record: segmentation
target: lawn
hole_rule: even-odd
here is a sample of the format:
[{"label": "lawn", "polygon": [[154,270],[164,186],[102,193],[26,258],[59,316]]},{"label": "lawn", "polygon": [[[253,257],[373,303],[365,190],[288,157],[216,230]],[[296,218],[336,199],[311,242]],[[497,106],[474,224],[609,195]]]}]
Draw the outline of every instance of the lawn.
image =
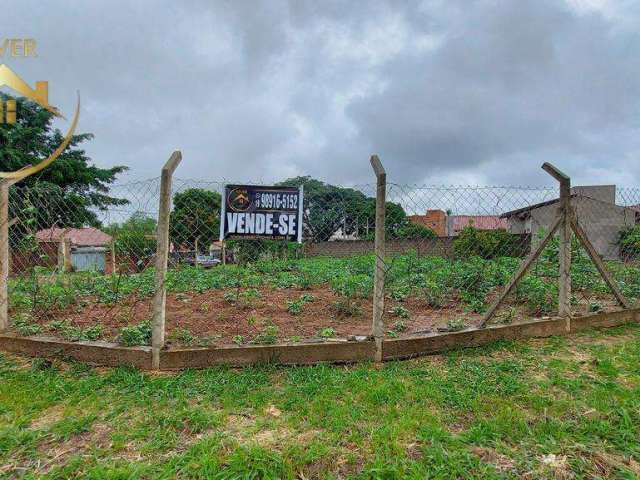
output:
[{"label": "lawn", "polygon": [[[349,258],[306,258],[291,260],[262,260],[246,265],[228,265],[207,269],[181,266],[170,270],[167,277],[167,337],[169,346],[178,345],[262,344],[324,339],[371,334],[374,257],[369,255]],[[72,340],[109,340],[129,346],[149,343],[154,271],[150,269],[135,274],[59,273],[38,271],[12,280],[10,287],[10,312],[16,332],[22,335],[45,334]],[[458,329],[479,324],[483,313],[517,268],[522,259],[517,257],[483,258],[471,255],[458,258],[426,257],[410,253],[387,258],[385,323],[387,337],[417,335],[440,329]],[[555,314],[557,310],[558,283],[557,244],[546,250],[497,315],[494,321],[509,323]],[[617,308],[616,303],[585,252],[575,249],[572,262],[573,312],[579,314]],[[633,263],[610,262],[609,266],[625,295],[633,302],[640,297],[640,269]]]},{"label": "lawn", "polygon": [[566,337],[500,343],[407,361],[378,365],[291,367],[264,366],[244,369],[219,368],[160,375],[128,369],[94,369],[81,364],[36,360],[0,355],[0,477],[119,479],[148,478],[286,479],[339,478],[416,478],[638,478],[640,474],[640,325],[632,325]]}]

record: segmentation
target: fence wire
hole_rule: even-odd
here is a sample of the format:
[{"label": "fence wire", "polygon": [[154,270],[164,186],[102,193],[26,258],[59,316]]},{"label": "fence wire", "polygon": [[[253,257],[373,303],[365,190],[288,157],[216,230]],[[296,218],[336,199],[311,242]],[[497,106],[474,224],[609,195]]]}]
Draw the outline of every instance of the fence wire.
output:
[{"label": "fence wire", "polygon": [[[374,274],[375,184],[337,187],[304,177],[288,181],[289,187],[304,184],[303,243],[261,239],[219,241],[221,195],[226,181],[173,180],[166,314],[168,344],[195,346],[355,340],[371,335]],[[114,199],[97,209],[84,193],[44,185],[12,186],[10,192],[10,313],[12,328],[22,335],[47,334],[75,340],[106,340],[128,345],[149,344],[157,241],[156,234],[160,185],[159,179],[116,185],[104,194]],[[434,186],[417,186],[390,182],[387,186],[384,333],[390,338],[480,325],[482,317],[524,259],[548,229],[559,208],[557,188]],[[574,187],[571,200],[575,216],[626,297],[635,302],[640,295],[638,256],[640,252],[640,190],[609,187]],[[491,321],[505,323],[558,314],[558,239],[556,235]],[[571,312],[578,314],[619,308],[582,246],[573,238]]]}]

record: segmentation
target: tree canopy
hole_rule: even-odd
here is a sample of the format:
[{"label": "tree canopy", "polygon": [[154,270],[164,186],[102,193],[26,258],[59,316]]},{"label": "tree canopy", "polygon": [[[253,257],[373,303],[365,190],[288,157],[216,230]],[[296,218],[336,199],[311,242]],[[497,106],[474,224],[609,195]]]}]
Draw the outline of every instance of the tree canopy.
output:
[{"label": "tree canopy", "polygon": [[195,246],[196,239],[198,239],[199,247],[208,248],[209,244],[219,238],[221,198],[220,193],[200,188],[192,188],[176,193],[173,198],[173,209],[170,220],[170,233],[171,241],[178,245],[186,245],[191,248]]},{"label": "tree canopy", "polygon": [[[303,218],[304,224],[304,236],[315,241],[326,241],[339,232],[345,235],[355,235],[359,238],[373,238],[375,226],[375,198],[369,197],[359,190],[331,185],[307,176],[302,176],[288,179],[278,184],[286,186],[304,186]],[[391,238],[431,238],[436,235],[428,228],[413,226],[408,219],[404,210],[400,204],[392,202],[386,202],[386,227],[387,235]]]},{"label": "tree canopy", "polygon": [[[47,228],[54,226],[64,227],[101,226],[97,212],[118,205],[126,204],[128,200],[109,196],[109,188],[118,174],[126,170],[125,166],[102,168],[95,166],[80,145],[94,136],[90,132],[74,135],[69,145],[52,165],[16,184],[11,190],[11,204],[12,215],[18,215],[26,209],[31,215],[28,230]],[[46,158],[62,143],[63,135],[59,130],[53,128],[53,114],[33,102],[20,97],[16,98],[0,93],[1,100],[15,99],[17,103],[17,120],[15,124],[0,123],[0,171],[15,171],[27,166],[37,164]],[[27,227],[23,223],[15,228],[25,236]]]}]

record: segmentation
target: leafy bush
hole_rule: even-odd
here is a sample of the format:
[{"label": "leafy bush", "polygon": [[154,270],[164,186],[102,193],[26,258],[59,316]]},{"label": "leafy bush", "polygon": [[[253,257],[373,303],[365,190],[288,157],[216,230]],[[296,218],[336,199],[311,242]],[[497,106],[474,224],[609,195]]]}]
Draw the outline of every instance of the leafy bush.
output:
[{"label": "leafy bush", "polygon": [[485,259],[489,259],[506,256],[519,256],[522,249],[520,245],[520,238],[510,233],[503,229],[491,230],[482,230],[476,229],[472,225],[464,228],[454,242],[454,251],[457,257],[464,258],[471,256],[477,256]]},{"label": "leafy bush", "polygon": [[416,224],[409,221],[407,224],[399,228],[396,233],[396,238],[407,239],[427,239],[436,238],[437,236],[434,231],[427,227],[423,225]]},{"label": "leafy bush", "polygon": [[617,243],[620,247],[620,251],[623,257],[632,258],[637,258],[640,254],[640,224],[635,226],[626,228],[620,231]]},{"label": "leafy bush", "polygon": [[150,345],[152,333],[150,322],[146,321],[136,325],[127,326],[120,329],[119,338],[118,337],[119,343],[125,346],[129,346]]},{"label": "leafy bush", "polygon": [[285,303],[287,303],[287,311],[293,315],[297,315],[301,313],[302,311],[303,306],[305,302],[301,299],[296,299],[298,300],[289,300]]}]

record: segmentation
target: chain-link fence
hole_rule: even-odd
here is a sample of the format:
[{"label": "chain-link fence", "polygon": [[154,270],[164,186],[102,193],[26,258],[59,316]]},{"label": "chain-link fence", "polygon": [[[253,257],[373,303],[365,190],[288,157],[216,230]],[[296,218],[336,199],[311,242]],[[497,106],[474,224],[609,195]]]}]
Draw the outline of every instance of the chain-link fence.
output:
[{"label": "chain-link fence", "polygon": [[[302,243],[260,238],[220,241],[220,213],[224,181],[173,180],[166,287],[166,341],[168,345],[238,345],[352,340],[372,334],[376,211],[376,184],[342,187],[303,177],[285,182],[288,186],[304,186]],[[21,335],[47,334],[74,340],[106,340],[128,345],[148,344],[151,340],[160,179],[116,185],[106,192],[88,194],[34,183],[10,187],[10,270],[9,293],[11,328]],[[390,182],[386,184],[384,278],[384,335],[391,337],[457,330],[481,324],[488,309],[551,226],[560,207],[557,188],[415,186]],[[640,190],[599,186],[572,188],[570,200],[575,217],[627,299],[634,303],[640,295],[638,256],[640,252]],[[559,243],[557,233],[495,312],[490,322],[507,323],[558,315]],[[617,308],[618,303],[580,242],[573,238],[571,251],[571,311],[575,315]],[[112,200],[101,210],[86,204],[87,195],[108,195]]]}]

